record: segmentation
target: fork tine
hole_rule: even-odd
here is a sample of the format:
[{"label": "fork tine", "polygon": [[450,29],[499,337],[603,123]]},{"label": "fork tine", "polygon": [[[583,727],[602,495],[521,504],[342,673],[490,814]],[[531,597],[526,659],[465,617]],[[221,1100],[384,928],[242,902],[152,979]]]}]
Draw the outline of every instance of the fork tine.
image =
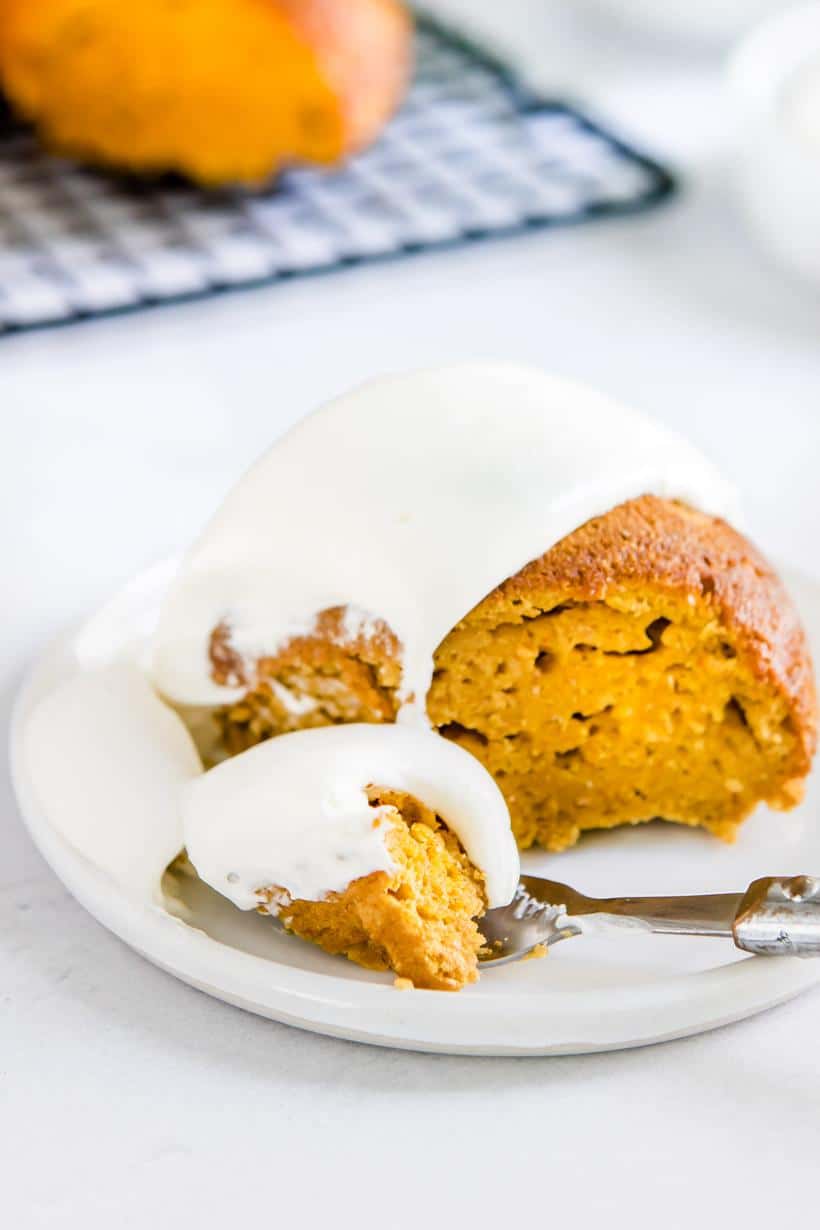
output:
[{"label": "fork tine", "polygon": [[580,926],[568,919],[563,903],[554,904],[529,892],[525,876],[519,884],[511,902],[507,906],[488,911],[479,921],[479,927],[486,941],[486,949],[480,958],[482,966],[495,965],[521,958],[538,946],[549,946],[559,941],[581,933]]}]

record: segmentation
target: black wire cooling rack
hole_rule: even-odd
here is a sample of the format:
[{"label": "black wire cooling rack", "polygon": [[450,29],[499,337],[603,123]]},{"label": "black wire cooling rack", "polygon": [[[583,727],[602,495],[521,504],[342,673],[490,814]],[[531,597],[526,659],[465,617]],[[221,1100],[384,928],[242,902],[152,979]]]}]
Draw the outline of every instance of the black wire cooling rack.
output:
[{"label": "black wire cooling rack", "polygon": [[423,16],[417,24],[416,72],[404,105],[374,146],[335,170],[293,169],[264,191],[204,191],[180,182],[134,183],[44,153],[31,132],[7,116],[0,121],[0,333],[68,322],[272,282],[289,277],[518,232],[526,228],[575,223],[600,216],[639,211],[659,202],[674,188],[670,173],[570,106],[534,97],[503,65],[480,48]]}]

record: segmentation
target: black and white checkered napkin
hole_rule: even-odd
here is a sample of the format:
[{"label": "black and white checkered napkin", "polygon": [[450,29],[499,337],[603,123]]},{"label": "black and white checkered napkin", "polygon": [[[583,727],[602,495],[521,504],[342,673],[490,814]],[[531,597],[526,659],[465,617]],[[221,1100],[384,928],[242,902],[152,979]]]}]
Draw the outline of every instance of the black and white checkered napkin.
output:
[{"label": "black and white checkered napkin", "polygon": [[375,146],[337,170],[291,170],[265,192],[232,191],[208,192],[177,183],[141,184],[93,171],[44,153],[30,132],[8,120],[0,127],[0,332],[63,322],[256,284],[304,273],[547,225],[644,208],[660,200],[673,186],[667,172],[567,106],[541,101],[524,92],[502,65],[432,22],[421,20],[417,34],[417,68],[408,98]]}]

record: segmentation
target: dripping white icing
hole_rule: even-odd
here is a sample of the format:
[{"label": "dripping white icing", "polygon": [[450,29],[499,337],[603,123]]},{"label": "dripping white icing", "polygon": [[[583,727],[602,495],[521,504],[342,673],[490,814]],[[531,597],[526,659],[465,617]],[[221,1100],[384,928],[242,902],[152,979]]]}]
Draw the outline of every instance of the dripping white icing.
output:
[{"label": "dripping white icing", "polygon": [[138,668],[124,663],[76,675],[45,698],[32,712],[24,733],[24,752],[42,807],[54,828],[79,852],[114,879],[132,898],[162,903],[160,884],[164,870],[183,846],[178,794],[181,787],[202,774],[202,767],[191,737],[179,717],[159,700]]},{"label": "dripping white icing", "polygon": [[278,884],[294,898],[317,900],[376,870],[392,871],[379,812],[369,804],[365,791],[370,784],[408,792],[442,816],[459,839],[472,863],[483,870],[490,907],[508,902],[519,879],[519,855],[511,834],[506,802],[492,779],[476,759],[454,744],[425,729],[396,725],[371,726],[356,724],[286,734],[259,745],[227,761],[186,785],[181,794],[185,845],[199,876],[243,910],[260,904],[258,890]]},{"label": "dripping white icing", "polygon": [[[287,735],[213,770],[187,791],[186,820],[195,866],[212,885],[247,909],[261,885],[282,882],[296,896],[316,898],[384,865],[385,851],[376,831],[360,829],[372,817],[362,790],[369,783],[409,789],[451,821],[471,858],[489,879],[494,904],[509,898],[513,884],[512,844],[504,802],[505,841],[489,841],[469,800],[493,792],[491,831],[496,833],[500,794],[481,765],[428,730],[424,702],[432,675],[434,651],[449,630],[493,588],[591,517],[644,493],[684,500],[712,514],[734,516],[735,495],[710,463],[686,441],[653,421],[580,386],[511,364],[471,364],[375,381],[331,403],[292,430],[240,480],[186,559],[164,605],[152,649],[152,675],[160,691],[178,704],[202,706],[227,703],[244,689],[221,687],[211,680],[209,636],[223,622],[230,628],[232,646],[249,661],[310,628],[320,610],[345,606],[346,630],[352,637],[384,620],[402,643],[402,721],[416,726],[344,728]],[[343,871],[333,856],[361,830],[355,854]]]},{"label": "dripping white icing", "polygon": [[591,517],[643,493],[682,499],[712,514],[731,515],[735,510],[733,490],[694,447],[656,422],[573,383],[510,364],[470,364],[378,380],[336,400],[295,427],[241,479],[187,557],[165,603],[153,646],[152,672],[159,690],[177,702],[206,705],[224,703],[243,692],[213,683],[208,650],[210,633],[223,620],[230,626],[232,644],[250,660],[310,627],[318,611],[349,605],[357,628],[369,619],[384,619],[403,645],[403,696],[422,720],[435,649],[451,628],[489,591]]}]

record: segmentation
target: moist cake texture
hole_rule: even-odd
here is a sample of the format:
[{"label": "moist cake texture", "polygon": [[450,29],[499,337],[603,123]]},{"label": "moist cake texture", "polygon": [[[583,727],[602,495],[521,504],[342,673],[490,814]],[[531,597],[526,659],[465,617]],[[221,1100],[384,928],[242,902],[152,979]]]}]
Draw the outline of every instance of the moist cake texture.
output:
[{"label": "moist cake texture", "polygon": [[293,933],[371,969],[388,970],[422,988],[455,990],[476,978],[477,955],[483,942],[475,920],[489,908],[508,904],[520,879],[520,864],[503,795],[474,757],[426,728],[399,723],[341,724],[287,733],[226,759],[188,784],[179,799],[185,849],[200,878],[240,908],[276,914]]},{"label": "moist cake texture", "polygon": [[459,842],[438,815],[407,793],[371,787],[367,795],[373,807],[391,807],[386,843],[396,871],[378,871],[353,881],[344,892],[330,894],[324,901],[290,900],[285,891],[272,885],[266,894],[287,929],[313,942],[331,954],[341,954],[365,968],[392,971],[422,989],[457,990],[476,979],[478,955],[483,943],[476,920],[487,908],[482,873],[471,864]]},{"label": "moist cake texture", "polygon": [[[560,850],[574,843],[583,830],[663,819],[704,828],[727,841],[759,801],[784,810],[799,801],[816,741],[816,699],[810,655],[798,616],[778,576],[749,542],[725,522],[677,502],[644,495],[586,523],[488,594],[439,644],[425,709],[434,728],[469,751],[487,767],[506,798],[518,844]],[[247,685],[245,696],[216,714],[222,741],[230,754],[292,729],[349,722],[391,722],[398,712],[402,649],[388,627],[377,622],[350,634],[343,607],[321,613],[314,629],[249,667],[232,656],[229,628],[216,626],[210,643],[214,682]]]},{"label": "moist cake texture", "polygon": [[250,668],[230,647],[230,629],[222,623],[215,628],[209,642],[213,676],[217,683],[248,686],[251,674],[256,683],[237,704],[217,710],[215,716],[223,748],[234,755],[270,737],[296,730],[356,722],[371,723],[394,722],[399,709],[398,692],[402,676],[400,643],[383,621],[374,621],[364,626],[348,623],[344,606],[321,611],[311,632],[288,640],[274,656],[262,658]]}]

